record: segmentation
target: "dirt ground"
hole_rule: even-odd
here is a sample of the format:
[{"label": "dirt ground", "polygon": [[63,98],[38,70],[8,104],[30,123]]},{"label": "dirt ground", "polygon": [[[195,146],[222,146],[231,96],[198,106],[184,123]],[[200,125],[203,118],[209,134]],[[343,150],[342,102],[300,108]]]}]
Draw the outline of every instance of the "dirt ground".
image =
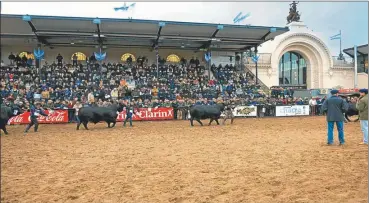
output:
[{"label": "dirt ground", "polygon": [[354,203],[367,202],[368,196],[368,147],[358,145],[362,137],[358,123],[345,124],[346,146],[338,146],[335,132],[335,146],[326,146],[326,123],[323,117],[296,118],[237,119],[233,125],[219,126],[190,127],[189,122],[181,121],[149,122],[136,122],[134,128],[123,128],[120,123],[115,129],[108,129],[105,124],[90,125],[90,131],[83,130],[75,131],[75,124],[55,125],[40,125],[38,133],[30,133],[24,137],[22,133],[25,126],[9,126],[10,135],[1,137],[1,202],[18,202],[22,203],[51,202],[105,202],[118,203],[213,202],[277,203],[281,202]]}]

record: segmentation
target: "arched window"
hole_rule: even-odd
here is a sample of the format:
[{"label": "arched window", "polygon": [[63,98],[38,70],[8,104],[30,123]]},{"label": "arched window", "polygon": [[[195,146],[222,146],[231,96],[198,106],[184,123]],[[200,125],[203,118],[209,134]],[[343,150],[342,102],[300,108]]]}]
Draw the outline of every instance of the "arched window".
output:
[{"label": "arched window", "polygon": [[293,52],[286,52],[281,58],[279,64],[279,81],[280,85],[308,85],[306,84],[307,74],[307,65],[305,60],[299,53]]},{"label": "arched window", "polygon": [[130,55],[131,57],[133,62],[137,60],[136,59],[134,55],[130,53],[126,53],[121,56],[121,61],[126,62],[129,57]]},{"label": "arched window", "polygon": [[73,56],[76,55],[77,57],[77,61],[85,61],[87,57],[86,56],[84,53],[80,52],[78,52],[74,53],[71,57],[71,60],[73,60]]},{"label": "arched window", "polygon": [[180,61],[180,60],[179,56],[178,56],[174,54],[171,54],[167,57],[166,62],[179,63]]},{"label": "arched window", "polygon": [[19,55],[21,59],[24,55],[25,57],[26,55],[27,59],[31,59],[34,60],[35,58],[33,53],[29,52],[21,52]]}]

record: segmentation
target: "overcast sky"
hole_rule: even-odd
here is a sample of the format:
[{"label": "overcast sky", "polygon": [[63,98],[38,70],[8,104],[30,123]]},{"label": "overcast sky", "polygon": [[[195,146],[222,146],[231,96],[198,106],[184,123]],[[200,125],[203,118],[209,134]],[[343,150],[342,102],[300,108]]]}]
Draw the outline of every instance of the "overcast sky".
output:
[{"label": "overcast sky", "polygon": [[[137,2],[135,7],[131,10],[127,12],[119,11],[114,11],[113,7],[121,7],[124,3],[114,2],[29,2],[25,3],[19,2],[2,2],[1,14],[19,14],[42,15],[83,17],[118,18],[123,18],[132,17],[136,19],[168,20],[175,21],[200,22],[231,24],[233,23],[233,18],[241,11],[245,13],[250,12],[252,17],[245,20],[242,24],[247,24],[263,26],[280,26],[282,27],[286,25],[286,19],[289,9],[289,2],[191,2]],[[368,2],[300,2],[297,7],[299,12],[302,14],[301,19],[312,30],[318,34],[331,50],[332,55],[338,56],[339,50],[339,40],[329,40],[329,37],[337,34],[341,28],[343,37],[342,44],[342,49],[368,43]]]}]

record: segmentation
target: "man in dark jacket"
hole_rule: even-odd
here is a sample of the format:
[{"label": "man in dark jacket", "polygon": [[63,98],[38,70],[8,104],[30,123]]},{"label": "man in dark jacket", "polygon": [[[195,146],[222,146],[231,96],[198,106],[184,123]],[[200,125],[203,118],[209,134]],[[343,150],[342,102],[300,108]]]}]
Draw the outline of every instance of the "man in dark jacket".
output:
[{"label": "man in dark jacket", "polygon": [[31,122],[27,126],[24,133],[27,133],[30,128],[34,125],[34,131],[37,132],[39,123],[38,122],[37,117],[38,119],[39,115],[46,116],[48,116],[41,107],[41,105],[40,103],[36,103],[36,107],[34,106],[33,105],[30,109],[30,118]]},{"label": "man in dark jacket", "polygon": [[132,124],[132,122],[134,111],[133,105],[129,103],[126,107],[126,118],[125,118],[123,126],[125,127],[126,126],[126,122],[129,120],[130,124],[130,127],[134,126]]},{"label": "man in dark jacket", "polygon": [[336,123],[338,131],[338,134],[340,145],[342,145],[345,143],[344,136],[344,114],[348,109],[348,105],[346,101],[338,96],[338,90],[332,90],[331,92],[332,96],[324,102],[322,107],[322,111],[327,113],[328,131],[328,140],[327,144],[332,146],[333,142],[333,137],[334,123]]}]

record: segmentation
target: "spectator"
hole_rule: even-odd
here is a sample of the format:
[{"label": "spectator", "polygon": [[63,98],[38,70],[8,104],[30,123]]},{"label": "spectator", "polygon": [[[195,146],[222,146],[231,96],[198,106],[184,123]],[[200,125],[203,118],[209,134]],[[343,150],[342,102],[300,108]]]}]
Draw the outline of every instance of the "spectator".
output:
[{"label": "spectator", "polygon": [[322,110],[327,113],[328,131],[328,140],[327,144],[330,145],[334,144],[333,143],[333,137],[334,123],[336,123],[338,131],[338,134],[340,145],[342,145],[345,143],[344,134],[344,128],[343,130],[344,120],[345,120],[343,115],[348,109],[348,105],[345,100],[341,99],[343,98],[338,97],[338,90],[332,90],[331,92],[332,96],[323,103]]},{"label": "spectator", "polygon": [[8,58],[10,62],[10,65],[14,65],[15,58],[16,58],[14,54],[11,52]]},{"label": "spectator", "polygon": [[60,53],[59,53],[56,58],[57,62],[58,62],[58,66],[62,66],[63,57],[62,57]]},{"label": "spectator", "polygon": [[50,94],[48,89],[46,87],[41,93],[42,100],[43,99],[47,101],[50,97]]},{"label": "spectator", "polygon": [[75,53],[72,57],[73,61],[72,60],[73,66],[77,66],[77,56]]},{"label": "spectator", "polygon": [[310,109],[310,114],[314,116],[316,113],[316,104],[317,106],[316,98],[312,98],[309,100],[309,104],[311,111]]},{"label": "spectator", "polygon": [[361,129],[363,133],[363,142],[359,143],[362,145],[364,144],[367,145],[368,143],[368,90],[366,89],[362,89],[358,92],[360,92],[360,97],[356,105],[357,108],[359,112],[359,117],[360,121]]},{"label": "spectator", "polygon": [[117,88],[114,88],[111,92],[110,94],[113,100],[118,100],[118,97],[119,93]]},{"label": "spectator", "polygon": [[21,63],[23,67],[26,67],[28,58],[27,58],[26,54],[24,54],[21,59]]},{"label": "spectator", "polygon": [[21,61],[22,61],[21,57],[18,55],[20,54],[16,55],[15,60],[16,65],[19,66],[21,65]]},{"label": "spectator", "polygon": [[94,92],[90,92],[89,94],[88,92],[88,103],[92,104],[95,103],[95,97],[93,93]]},{"label": "spectator", "polygon": [[75,111],[75,119],[79,124],[80,122],[78,115],[79,111],[82,107],[83,107],[81,103],[78,101],[74,104],[73,108]]}]

